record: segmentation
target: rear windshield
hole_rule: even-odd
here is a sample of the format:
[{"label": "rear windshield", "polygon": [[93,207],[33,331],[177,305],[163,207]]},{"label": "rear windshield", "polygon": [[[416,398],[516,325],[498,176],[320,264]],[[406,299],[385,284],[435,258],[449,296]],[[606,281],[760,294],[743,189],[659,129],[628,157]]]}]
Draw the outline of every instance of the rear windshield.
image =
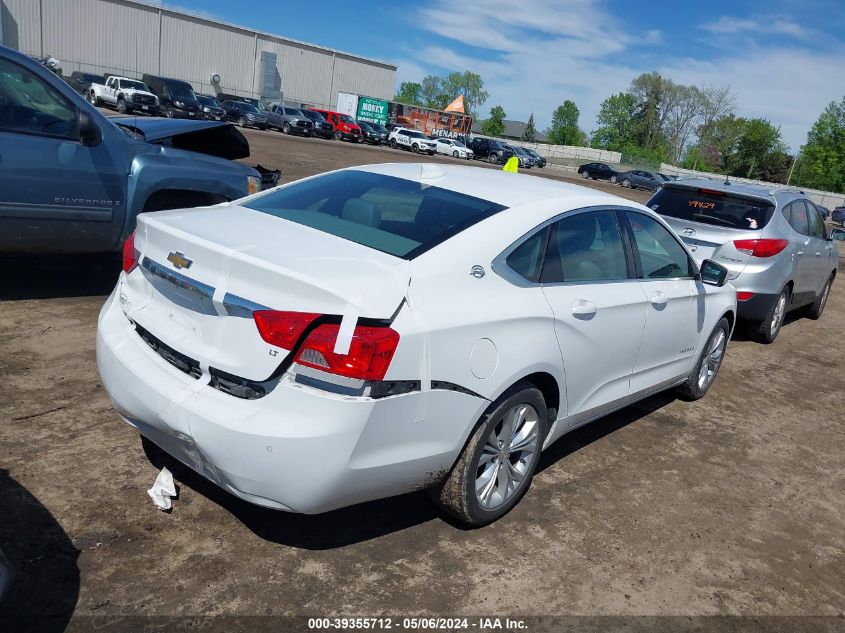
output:
[{"label": "rear windshield", "polygon": [[467,228],[505,208],[499,204],[413,181],[355,170],[331,173],[285,187],[251,201],[247,207],[328,233],[395,256],[410,260]]},{"label": "rear windshield", "polygon": [[664,216],[699,223],[735,229],[748,230],[762,229],[772,217],[774,209],[772,204],[738,197],[715,190],[665,187],[656,192],[648,204],[651,209]]}]

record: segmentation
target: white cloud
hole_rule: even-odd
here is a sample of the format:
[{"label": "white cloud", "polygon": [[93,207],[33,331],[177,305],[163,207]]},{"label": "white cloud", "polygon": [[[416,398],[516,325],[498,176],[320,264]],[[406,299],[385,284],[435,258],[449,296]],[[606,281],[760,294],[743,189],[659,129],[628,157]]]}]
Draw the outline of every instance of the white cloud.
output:
[{"label": "white cloud", "polygon": [[[574,0],[563,5],[556,0],[526,0],[520,3],[497,0],[481,3],[456,3],[451,0],[436,0],[420,10],[415,26],[468,46],[433,44],[408,50],[406,58],[398,60],[400,78],[417,80],[426,74],[470,69],[481,74],[491,95],[482,115],[493,105],[502,105],[510,118],[524,120],[533,112],[539,128],[549,125],[552,111],[566,99],[572,99],[581,110],[581,126],[588,132],[595,128],[595,118],[601,102],[610,95],[627,89],[635,76],[655,69],[679,83],[729,85],[737,94],[739,115],[765,117],[781,127],[785,141],[795,150],[805,141],[807,130],[829,101],[842,98],[845,70],[841,62],[845,49],[843,41],[827,39],[824,50],[784,46],[780,41],[760,46],[753,38],[775,35],[809,38],[811,31],[783,16],[762,20],[724,16],[704,27],[711,34],[730,38],[732,46],[702,48],[708,57],[683,58],[664,47],[662,33],[657,29],[639,33],[622,24],[599,0]],[[742,47],[736,44],[740,32],[743,36]]]}]

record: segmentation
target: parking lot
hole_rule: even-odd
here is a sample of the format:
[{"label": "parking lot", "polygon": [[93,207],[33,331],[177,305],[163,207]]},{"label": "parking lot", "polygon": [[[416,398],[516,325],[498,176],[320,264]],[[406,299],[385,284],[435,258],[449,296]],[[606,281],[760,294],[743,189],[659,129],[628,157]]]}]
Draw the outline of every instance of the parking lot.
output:
[{"label": "parking lot", "polygon": [[[117,417],[100,385],[94,351],[97,315],[120,269],[117,257],[4,257],[0,263],[0,491],[0,542],[15,543],[19,578],[4,609],[13,614],[54,614],[59,622],[71,616],[344,614],[701,615],[720,614],[841,616],[845,608],[845,430],[842,413],[845,299],[840,280],[820,321],[791,317],[774,345],[763,346],[736,333],[715,386],[704,399],[691,404],[660,394],[572,433],[547,450],[528,496],[507,516],[489,527],[465,531],[437,511],[420,492],[316,516],[291,515],[252,506],[231,496],[165,456],[144,453],[138,434]],[[247,130],[253,153],[245,162],[283,170],[282,182],[345,166],[378,162],[457,161],[386,149]],[[146,492],[163,464],[174,472],[180,493],[170,514],[156,510]],[[589,185],[645,202],[650,194],[590,181]],[[529,174],[582,182],[571,172],[547,168]]]}]

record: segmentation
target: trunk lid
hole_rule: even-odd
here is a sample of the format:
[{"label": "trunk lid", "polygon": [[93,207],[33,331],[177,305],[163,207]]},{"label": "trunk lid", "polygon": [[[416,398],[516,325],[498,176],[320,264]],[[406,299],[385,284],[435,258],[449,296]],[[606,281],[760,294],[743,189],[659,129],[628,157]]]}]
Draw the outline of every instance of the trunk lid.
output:
[{"label": "trunk lid", "polygon": [[140,267],[128,277],[122,290],[129,305],[127,315],[173,350],[214,369],[255,381],[267,380],[291,350],[278,349],[262,340],[252,317],[253,310],[268,309],[389,320],[404,299],[410,278],[408,262],[335,236],[267,214],[234,205],[223,205],[214,207],[140,214],[134,243],[140,254]]}]

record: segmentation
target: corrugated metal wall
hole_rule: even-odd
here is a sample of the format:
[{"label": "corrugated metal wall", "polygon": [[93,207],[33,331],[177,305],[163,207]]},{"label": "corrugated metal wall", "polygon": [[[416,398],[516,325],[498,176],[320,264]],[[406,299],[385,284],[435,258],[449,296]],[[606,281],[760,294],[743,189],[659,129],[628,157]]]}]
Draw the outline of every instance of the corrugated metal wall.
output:
[{"label": "corrugated metal wall", "polygon": [[99,73],[112,72],[137,77],[146,72],[184,79],[192,83],[197,91],[215,93],[210,77],[215,73],[221,76],[220,91],[259,98],[261,89],[260,62],[262,51],[276,53],[280,87],[286,100],[334,108],[338,92],[349,92],[387,99],[391,97],[395,86],[396,70],[393,66],[190,15],[163,7],[146,5],[132,0],[0,0],[4,44],[36,56],[51,54],[61,61],[65,75],[77,70]]}]

